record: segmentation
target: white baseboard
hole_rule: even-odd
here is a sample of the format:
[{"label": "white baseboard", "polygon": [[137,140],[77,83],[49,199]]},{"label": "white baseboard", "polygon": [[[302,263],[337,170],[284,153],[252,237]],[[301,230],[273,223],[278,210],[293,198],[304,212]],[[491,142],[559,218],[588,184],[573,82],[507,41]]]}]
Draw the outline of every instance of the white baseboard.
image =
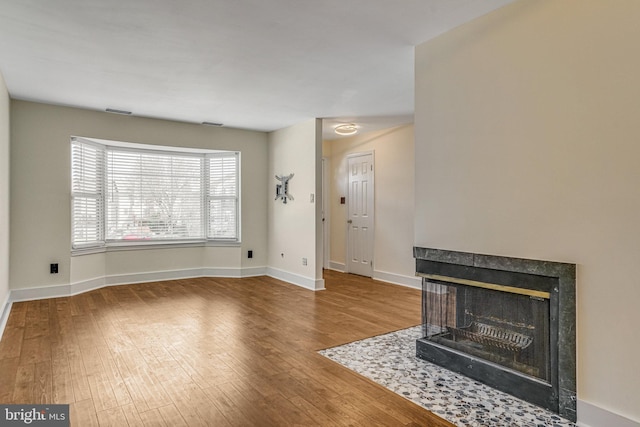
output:
[{"label": "white baseboard", "polygon": [[70,284],[18,289],[11,290],[9,302],[25,301],[50,298],[66,297],[109,286],[192,278],[201,277],[225,277],[232,278],[253,277],[263,275],[267,275],[313,291],[325,289],[324,279],[315,279],[302,276],[282,270],[264,267],[253,267],[249,268],[203,268],[167,271],[114,275],[90,279]]},{"label": "white baseboard", "polygon": [[346,268],[345,264],[333,261],[330,261],[329,264],[329,269],[341,272],[346,272]]},{"label": "white baseboard", "polygon": [[144,283],[158,281],[172,280],[203,277],[213,277],[236,278],[250,277],[266,275],[266,267],[236,268],[205,267],[201,268],[179,270],[155,272],[139,273],[120,275],[112,275],[106,277],[106,285],[117,285],[139,283]]},{"label": "white baseboard", "polygon": [[421,280],[419,277],[411,276],[407,276],[394,273],[387,272],[374,270],[373,279],[390,283],[412,288],[417,289],[421,289]]},{"label": "white baseboard", "polygon": [[283,270],[278,269],[270,267],[267,267],[266,274],[271,277],[311,290],[316,291],[325,289],[324,283],[324,279],[315,279],[303,276]]},{"label": "white baseboard", "polygon": [[[67,284],[58,285],[19,289],[15,289],[11,290],[10,299],[13,302],[27,301],[51,298],[65,297],[73,295],[71,291],[73,285]],[[86,290],[92,290],[93,288]]]},{"label": "white baseboard", "polygon": [[265,267],[252,267],[248,268],[242,268],[240,277],[244,278],[245,277],[251,277],[262,276],[267,275],[267,268]]},{"label": "white baseboard", "polygon": [[108,286],[171,280],[201,277],[227,277],[236,278],[257,276],[266,274],[266,267],[254,267],[245,269],[213,268],[205,268],[152,272],[116,275],[105,276],[68,284],[10,290],[9,302],[24,301],[71,296]]},{"label": "white baseboard", "polygon": [[106,277],[100,277],[70,284],[70,295],[75,295],[101,288],[107,286]]},{"label": "white baseboard", "polygon": [[582,427],[599,427],[604,426],[627,427],[640,427],[640,422],[635,421],[602,408],[582,400],[577,400],[577,426]]},{"label": "white baseboard", "polygon": [[[374,270],[372,279],[417,289],[421,289],[421,279],[414,276],[407,276],[378,270]],[[329,261],[329,269],[344,273],[346,272],[346,264],[334,261]]]},{"label": "white baseboard", "polygon": [[1,339],[7,323],[12,304],[10,297],[10,293],[9,293],[0,307],[0,339]]},{"label": "white baseboard", "polygon": [[193,278],[206,276],[203,268],[197,268],[195,269],[189,269],[140,273],[113,275],[105,276],[105,281],[106,285],[116,285],[140,283]]}]

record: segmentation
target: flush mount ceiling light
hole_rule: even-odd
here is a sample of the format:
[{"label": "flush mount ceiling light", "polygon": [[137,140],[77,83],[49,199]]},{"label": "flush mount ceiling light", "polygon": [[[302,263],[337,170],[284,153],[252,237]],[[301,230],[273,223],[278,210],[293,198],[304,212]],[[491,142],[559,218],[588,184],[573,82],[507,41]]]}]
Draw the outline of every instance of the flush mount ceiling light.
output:
[{"label": "flush mount ceiling light", "polygon": [[352,124],[342,124],[337,126],[334,130],[336,134],[343,136],[348,136],[357,133],[358,129],[356,125],[351,123]]}]

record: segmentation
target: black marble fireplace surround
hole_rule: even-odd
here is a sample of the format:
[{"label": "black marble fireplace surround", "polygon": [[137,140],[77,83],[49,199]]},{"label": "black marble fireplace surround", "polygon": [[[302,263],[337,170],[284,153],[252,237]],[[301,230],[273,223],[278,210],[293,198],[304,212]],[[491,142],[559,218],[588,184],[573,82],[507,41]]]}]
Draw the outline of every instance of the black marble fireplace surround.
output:
[{"label": "black marble fireplace surround", "polygon": [[[497,389],[555,412],[572,421],[576,422],[576,340],[575,336],[576,310],[575,288],[576,282],[576,266],[572,264],[505,257],[418,247],[414,247],[414,257],[416,261],[416,275],[423,277],[423,338],[416,341],[416,355],[421,358],[484,383]],[[548,314],[543,323],[547,332],[544,338],[534,334],[525,339],[533,342],[532,346],[545,353],[544,360],[541,375],[533,375],[483,356],[483,350],[465,351],[465,340],[461,339],[462,344],[454,343],[456,330],[463,334],[469,325],[462,325],[461,316],[477,309],[471,308],[452,307],[451,312],[458,313],[446,322],[454,328],[446,328],[442,334],[427,331],[426,297],[432,294],[434,285],[439,289],[450,289],[460,297],[453,299],[453,306],[460,306],[461,295],[476,295],[484,289],[491,289],[482,295],[504,295],[494,304],[511,305],[511,293],[526,301],[530,297],[534,306],[544,300],[545,308],[536,311]],[[510,333],[517,340],[525,341],[524,334]],[[481,348],[482,344],[473,343],[469,348]],[[494,314],[486,314],[487,319],[495,318]],[[447,335],[452,345],[446,343]],[[492,327],[482,324],[486,329]]]}]

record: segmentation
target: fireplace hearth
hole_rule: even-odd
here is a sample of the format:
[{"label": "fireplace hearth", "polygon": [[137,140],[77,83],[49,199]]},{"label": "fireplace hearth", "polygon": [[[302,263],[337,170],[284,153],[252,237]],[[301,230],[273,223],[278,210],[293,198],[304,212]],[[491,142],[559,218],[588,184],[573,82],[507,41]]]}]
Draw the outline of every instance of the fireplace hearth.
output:
[{"label": "fireplace hearth", "polygon": [[571,264],[494,256],[416,247],[413,254],[416,259],[416,274],[422,277],[422,337],[415,342],[417,356],[557,413],[572,421],[576,420],[575,323],[575,265]]}]

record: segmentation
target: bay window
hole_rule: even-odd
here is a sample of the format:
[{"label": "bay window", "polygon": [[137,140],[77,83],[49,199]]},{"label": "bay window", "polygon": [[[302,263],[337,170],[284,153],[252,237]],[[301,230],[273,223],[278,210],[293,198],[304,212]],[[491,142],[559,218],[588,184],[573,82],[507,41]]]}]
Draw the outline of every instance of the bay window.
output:
[{"label": "bay window", "polygon": [[72,249],[97,248],[107,246],[124,246],[159,243],[181,243],[215,241],[239,242],[239,152],[199,150],[171,147],[161,147],[72,137]]}]

